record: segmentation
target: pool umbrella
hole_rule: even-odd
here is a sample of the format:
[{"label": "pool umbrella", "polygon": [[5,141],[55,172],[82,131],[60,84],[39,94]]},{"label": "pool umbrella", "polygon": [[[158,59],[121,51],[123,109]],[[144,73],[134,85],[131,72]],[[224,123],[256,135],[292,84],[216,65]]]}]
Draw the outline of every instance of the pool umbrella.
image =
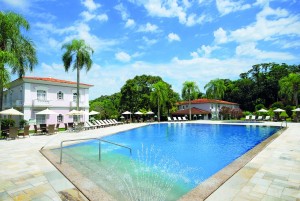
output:
[{"label": "pool umbrella", "polygon": [[276,108],[278,109],[274,110],[274,112],[283,112],[286,111],[280,108]]},{"label": "pool umbrella", "polygon": [[264,112],[262,113],[268,112],[268,110],[261,108],[263,109],[258,110],[258,112]]},{"label": "pool umbrella", "polygon": [[19,111],[12,108],[10,109],[4,110],[0,112],[0,114],[7,115],[20,115],[18,116],[25,115],[23,113],[19,112]]},{"label": "pool umbrella", "polygon": [[[131,115],[132,113],[128,111],[126,111],[121,114],[125,115],[129,115],[131,120]],[[127,119],[127,121],[128,121],[128,120]]]},{"label": "pool umbrella", "polygon": [[150,115],[155,113],[151,111],[147,111],[149,112],[145,113],[149,115]]},{"label": "pool umbrella", "polygon": [[119,118],[123,119],[126,117],[122,116]]},{"label": "pool umbrella", "polygon": [[41,111],[36,113],[36,115],[46,115],[57,114],[57,113],[47,108],[47,109]]},{"label": "pool umbrella", "polygon": [[90,110],[89,115],[95,115],[101,113],[96,111],[95,111],[91,111]]},{"label": "pool umbrella", "polygon": [[143,115],[143,113],[139,111],[138,111],[133,114],[142,115]]},{"label": "pool umbrella", "polygon": [[297,109],[291,110],[294,112],[300,112],[300,108],[295,108]]},{"label": "pool umbrella", "polygon": [[66,114],[67,115],[71,115],[69,116],[76,115],[80,115],[81,114],[80,111],[75,110],[71,110],[71,111]]}]

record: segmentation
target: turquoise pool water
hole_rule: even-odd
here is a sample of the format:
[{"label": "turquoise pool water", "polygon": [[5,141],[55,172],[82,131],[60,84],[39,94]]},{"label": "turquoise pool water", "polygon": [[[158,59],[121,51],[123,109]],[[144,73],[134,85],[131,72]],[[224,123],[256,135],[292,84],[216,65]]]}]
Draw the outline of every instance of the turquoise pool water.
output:
[{"label": "turquoise pool water", "polygon": [[[101,161],[98,161],[98,141],[90,141],[70,146],[64,148],[64,161],[67,162],[91,179],[98,185],[118,200],[175,200],[179,198],[208,178],[229,164],[234,160],[279,130],[279,127],[252,126],[250,125],[228,125],[194,124],[185,123],[179,124],[170,123],[166,124],[154,124],[105,137],[102,139],[127,146],[132,149],[132,157],[127,150],[113,145],[102,143],[102,148]],[[53,151],[58,154],[57,150]]]}]

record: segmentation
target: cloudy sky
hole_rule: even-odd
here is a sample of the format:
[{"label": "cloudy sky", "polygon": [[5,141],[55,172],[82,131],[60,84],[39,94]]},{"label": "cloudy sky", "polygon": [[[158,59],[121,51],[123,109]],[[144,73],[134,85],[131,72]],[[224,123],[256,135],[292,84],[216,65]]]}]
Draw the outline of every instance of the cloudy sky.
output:
[{"label": "cloudy sky", "polygon": [[0,7],[2,11],[13,11],[21,14],[31,23],[31,29],[27,34],[34,42],[37,48],[39,63],[35,68],[34,72],[26,74],[29,76],[52,77],[76,81],[75,72],[65,73],[61,58],[63,53],[61,45],[75,38],[85,40],[94,50],[92,69],[88,72],[82,71],[81,76],[82,82],[95,85],[90,89],[90,98],[94,99],[102,95],[108,95],[120,91],[126,80],[144,74],[161,76],[166,82],[170,83],[175,91],[180,92],[184,81],[194,81],[199,85],[202,92],[204,92],[203,86],[212,79],[221,78],[237,79],[241,73],[249,70],[252,65],[264,62],[272,62],[294,64],[300,64],[300,1],[296,0],[165,0],[6,0],[0,0]]}]

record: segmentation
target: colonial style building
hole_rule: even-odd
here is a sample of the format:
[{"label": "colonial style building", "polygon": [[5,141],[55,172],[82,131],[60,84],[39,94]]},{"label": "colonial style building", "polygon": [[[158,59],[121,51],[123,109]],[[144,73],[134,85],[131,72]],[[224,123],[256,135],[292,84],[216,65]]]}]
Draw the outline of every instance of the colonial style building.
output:
[{"label": "colonial style building", "polygon": [[[7,109],[12,107],[25,114],[22,116],[12,116],[18,123],[20,119],[30,120],[37,124],[44,123],[51,124],[73,122],[77,116],[70,116],[66,114],[73,109],[76,109],[77,86],[76,82],[69,81],[52,78],[34,77],[23,77],[11,82],[8,89],[4,91],[3,102],[3,109]],[[89,102],[89,89],[92,85],[80,83],[80,98],[79,105],[80,109],[87,112],[81,118],[88,120]],[[58,114],[44,115],[37,115],[35,114],[47,108],[57,113]]]},{"label": "colonial style building", "polygon": [[[195,119],[210,119],[213,117],[219,117],[219,112],[222,107],[228,107],[232,109],[235,108],[239,108],[239,104],[231,102],[221,100],[207,99],[197,99],[191,101],[191,110],[192,118]],[[173,113],[172,112],[172,116],[180,116],[189,115],[189,104],[188,100],[183,102],[179,102],[177,103],[178,109],[179,110]]]}]

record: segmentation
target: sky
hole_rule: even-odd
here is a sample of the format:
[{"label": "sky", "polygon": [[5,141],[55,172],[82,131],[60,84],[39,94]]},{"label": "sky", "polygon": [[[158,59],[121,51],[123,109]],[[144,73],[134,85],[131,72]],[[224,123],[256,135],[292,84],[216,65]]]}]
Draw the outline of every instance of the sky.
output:
[{"label": "sky", "polygon": [[[35,43],[39,63],[35,67],[33,72],[27,72],[26,76],[50,77],[67,80],[76,81],[76,71],[65,72],[61,57],[64,52],[60,47],[74,39],[84,39],[87,44],[93,48],[94,52],[92,56],[93,64],[90,71],[81,70],[81,82],[94,85],[90,90],[90,100],[94,99],[102,95],[110,95],[119,91],[126,81],[142,74],[160,76],[165,81],[172,85],[173,90],[180,93],[184,81],[195,81],[204,93],[204,87],[210,80],[218,78],[236,80],[240,74],[251,69],[252,65],[267,62],[294,64],[300,65],[300,0],[294,0],[142,0],[0,0],[0,11],[12,11],[23,15],[31,25],[30,31],[23,33]],[[17,79],[14,75],[10,79]]]}]

